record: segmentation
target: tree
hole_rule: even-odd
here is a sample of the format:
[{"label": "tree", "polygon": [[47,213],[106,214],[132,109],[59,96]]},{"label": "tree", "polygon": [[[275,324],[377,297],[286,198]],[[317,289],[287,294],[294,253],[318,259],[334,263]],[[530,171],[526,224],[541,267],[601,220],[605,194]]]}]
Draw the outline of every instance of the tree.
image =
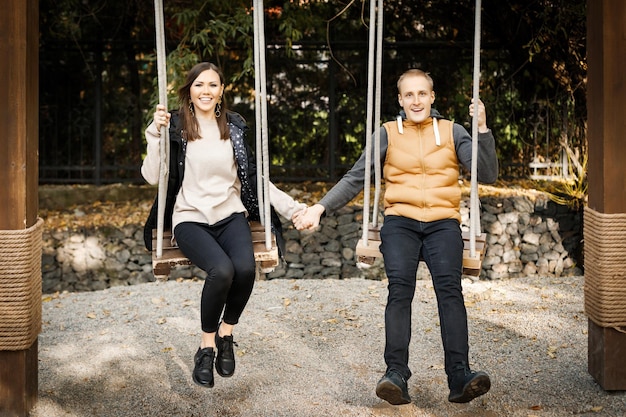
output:
[{"label": "tree", "polygon": [[[70,155],[77,158],[68,165],[96,165],[97,151],[103,154],[100,165],[123,165],[135,170],[127,178],[139,179],[137,170],[143,151],[143,128],[157,99],[154,47],[153,4],[134,0],[83,1],[73,0],[41,0],[41,97],[44,158]],[[265,2],[266,43],[272,170],[272,175],[287,178],[331,179],[341,175],[362,150],[365,136],[367,69],[368,1],[273,1]],[[529,160],[542,145],[533,143],[533,122],[541,120],[541,136],[552,146],[544,151],[548,158],[556,157],[560,140],[567,140],[570,147],[584,150],[586,109],[585,98],[585,0],[482,0],[481,98],[488,104],[489,122],[498,137],[500,157],[509,174],[524,175]],[[411,66],[429,70],[435,79],[437,96],[435,106],[442,114],[468,126],[467,106],[471,95],[474,0],[385,1],[385,15],[382,107],[384,120],[393,118],[399,109],[395,85],[398,75]],[[170,107],[177,106],[174,89],[187,70],[199,60],[211,60],[220,65],[228,79],[227,100],[254,128],[253,29],[250,1],[192,0],[165,1]],[[84,144],[100,134],[100,145]],[[110,180],[121,176],[119,168]]]}]

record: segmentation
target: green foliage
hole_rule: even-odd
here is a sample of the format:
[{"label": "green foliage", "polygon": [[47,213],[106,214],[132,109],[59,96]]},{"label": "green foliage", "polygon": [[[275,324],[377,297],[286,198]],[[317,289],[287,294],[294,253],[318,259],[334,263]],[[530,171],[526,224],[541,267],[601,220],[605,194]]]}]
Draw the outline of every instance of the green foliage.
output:
[{"label": "green foliage", "polygon": [[[153,3],[139,0],[40,0],[42,144],[62,143],[59,149],[49,154],[82,154],[68,166],[93,161],[93,132],[100,129],[104,163],[139,166],[144,147],[143,127],[149,121],[158,97],[154,48]],[[304,2],[267,1],[264,6],[271,154],[274,162],[273,175],[331,178],[340,175],[358,158],[365,141],[366,104],[369,3],[364,1],[334,2],[316,0]],[[483,0],[480,96],[487,106],[488,124],[495,133],[504,174],[514,176],[529,174],[528,163],[536,153],[551,159],[559,155],[564,134],[570,147],[584,149],[586,109],[585,0]],[[399,109],[395,84],[400,73],[413,66],[429,71],[435,80],[436,108],[444,115],[470,128],[467,108],[472,92],[473,0],[435,0],[417,2],[403,1],[384,2],[385,17],[382,104],[382,121],[392,119]],[[228,81],[226,99],[229,105],[247,118],[254,141],[254,97],[253,20],[250,0],[179,0],[165,3],[169,108],[176,108],[176,89],[189,68],[201,60],[213,61],[222,68]],[[541,122],[537,124],[536,106],[540,107]],[[94,117],[98,110],[102,123],[98,126]]]}]

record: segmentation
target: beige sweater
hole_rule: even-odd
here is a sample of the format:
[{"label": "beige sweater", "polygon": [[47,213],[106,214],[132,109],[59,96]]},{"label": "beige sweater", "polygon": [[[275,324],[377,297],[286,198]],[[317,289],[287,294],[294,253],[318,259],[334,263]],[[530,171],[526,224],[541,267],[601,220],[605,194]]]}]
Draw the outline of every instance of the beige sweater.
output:
[{"label": "beige sweater", "polygon": [[[241,185],[237,173],[231,141],[220,139],[217,123],[201,124],[202,139],[187,142],[185,174],[181,188],[177,196],[172,221],[172,229],[181,222],[188,221],[213,224],[237,212],[245,212],[245,208],[240,198]],[[145,131],[147,143],[147,155],[142,164],[141,171],[144,178],[149,184],[157,184],[159,177],[159,162],[160,134],[152,122]],[[270,202],[277,212],[286,219],[290,219],[294,213],[306,207],[306,205],[297,201],[270,182]]]}]

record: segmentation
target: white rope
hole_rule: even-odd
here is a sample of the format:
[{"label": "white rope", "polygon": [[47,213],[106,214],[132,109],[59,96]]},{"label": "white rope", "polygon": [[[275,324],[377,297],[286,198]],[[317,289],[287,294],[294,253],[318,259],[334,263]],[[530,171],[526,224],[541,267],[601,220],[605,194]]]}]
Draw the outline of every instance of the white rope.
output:
[{"label": "white rope", "polygon": [[470,257],[475,257],[476,253],[476,237],[481,235],[480,226],[480,211],[478,195],[477,170],[478,146],[478,123],[479,101],[480,63],[480,43],[481,21],[481,0],[476,0],[475,13],[474,61],[473,76],[473,88],[474,116],[472,122],[472,150],[471,173],[470,204]]},{"label": "white rope", "polygon": [[[160,127],[160,165],[158,187],[157,226],[157,237],[156,254],[157,258],[162,257],[163,247],[163,235],[165,211],[169,165],[169,129],[165,126]],[[165,41],[163,15],[164,17],[162,0],[155,0],[155,26],[156,38],[157,60],[157,68],[159,99],[159,103],[164,104],[168,112],[169,110],[167,99],[167,83],[166,62]]]},{"label": "white rope", "polygon": [[265,49],[264,21],[263,4],[263,0],[253,0],[254,26],[255,81],[256,129],[257,137],[256,141],[257,147],[257,190],[261,223],[265,226],[265,233],[266,249],[270,250],[272,246],[271,221],[271,211],[269,195],[269,154],[267,120],[267,93]]},{"label": "white rope", "polygon": [[375,0],[370,0],[369,37],[368,43],[369,47],[368,59],[367,92],[367,101],[365,135],[365,157],[364,180],[364,191],[362,238],[364,245],[368,246],[370,198],[371,174],[371,145],[372,123],[372,115],[371,110],[373,103],[374,77],[374,53],[375,31]]},{"label": "white rope", "polygon": [[[253,0],[253,16],[254,38],[254,46],[255,90],[255,132],[256,144],[255,149],[261,149],[262,137],[262,114],[261,110],[260,79],[260,61],[259,57],[260,53],[257,30],[259,17],[257,12],[258,2]],[[261,207],[263,200],[263,192],[262,177],[257,174],[257,196],[259,204],[259,211],[261,224],[265,224],[264,217],[264,213]],[[257,151],[256,154],[256,162],[257,170],[262,169],[262,153]]]},{"label": "white rope", "polygon": [[378,0],[378,11],[376,24],[377,28],[376,37],[376,75],[375,98],[374,131],[374,142],[375,186],[375,194],[373,208],[372,224],[375,228],[378,223],[378,218],[380,194],[381,173],[380,156],[380,131],[382,84],[382,58],[383,20],[383,0]]}]

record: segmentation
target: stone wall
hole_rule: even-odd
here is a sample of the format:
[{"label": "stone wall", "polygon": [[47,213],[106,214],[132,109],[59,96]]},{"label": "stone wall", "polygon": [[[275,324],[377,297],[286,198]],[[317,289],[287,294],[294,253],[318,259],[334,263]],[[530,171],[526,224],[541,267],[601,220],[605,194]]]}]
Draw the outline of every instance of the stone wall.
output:
[{"label": "stone wall", "polygon": [[[481,197],[481,228],[487,235],[487,249],[482,264],[481,279],[503,279],[523,276],[552,275],[556,276],[581,275],[582,214],[556,204],[543,194],[531,196]],[[154,281],[151,265],[151,255],[144,249],[142,225],[138,224],[119,228],[107,227],[55,230],[44,229],[42,267],[44,292],[100,290],[112,286]],[[290,221],[284,223],[284,235],[286,242],[285,262],[272,272],[261,278],[272,279],[330,278],[341,279],[358,277],[382,280],[385,276],[381,258],[370,268],[362,271],[355,263],[355,245],[361,234],[362,208],[357,206],[348,206],[330,216],[323,218],[318,232],[300,232],[292,228]],[[170,278],[204,278],[204,272],[194,267],[176,267]],[[465,201],[462,208],[463,228],[467,225],[469,214]],[[428,271],[421,264],[417,277],[428,277]]]}]

